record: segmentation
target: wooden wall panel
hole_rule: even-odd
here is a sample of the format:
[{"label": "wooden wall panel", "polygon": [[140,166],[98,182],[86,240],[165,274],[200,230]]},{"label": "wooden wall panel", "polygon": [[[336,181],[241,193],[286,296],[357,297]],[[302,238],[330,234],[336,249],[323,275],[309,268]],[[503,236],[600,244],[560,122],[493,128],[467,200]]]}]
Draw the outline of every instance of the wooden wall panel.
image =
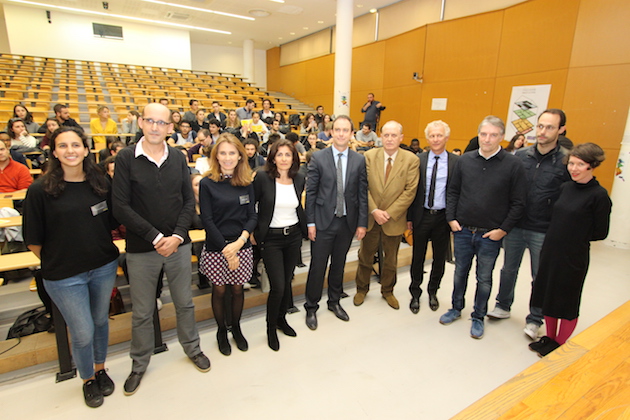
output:
[{"label": "wooden wall panel", "polygon": [[495,76],[503,21],[503,11],[498,11],[455,20],[442,22],[428,25],[427,34],[427,43],[425,57],[425,81],[431,83],[452,80],[470,80],[481,79]]},{"label": "wooden wall panel", "polygon": [[601,146],[607,153],[607,159],[602,166],[596,173],[601,184],[610,191],[614,174],[614,166],[617,158],[625,127],[630,103],[630,64],[575,68],[569,70],[566,87],[566,91],[563,108],[567,114],[567,136],[576,144],[587,142],[594,142]]},{"label": "wooden wall panel", "polygon": [[581,0],[577,22],[571,62],[571,67],[578,67],[590,65],[602,65],[626,63],[630,62],[630,49],[628,45],[630,38],[630,8],[627,0]]},{"label": "wooden wall panel", "polygon": [[[491,114],[493,100],[494,78],[487,78],[470,81],[457,81],[438,83],[425,83],[423,86],[418,132],[421,136],[428,122],[439,119],[448,123],[451,128],[451,134],[449,148],[458,147],[454,143],[466,145],[470,139],[476,135],[478,126],[485,116]],[[448,98],[447,111],[431,111],[431,103],[433,98]],[[422,141],[423,145],[426,145],[426,141]]]},{"label": "wooden wall panel", "polygon": [[405,86],[410,86],[419,83],[413,79],[413,73],[416,72],[421,76],[424,72],[424,56],[426,36],[426,26],[399,36],[388,39],[385,43],[385,58],[383,63],[385,76],[383,84],[385,88]]},{"label": "wooden wall panel", "polygon": [[[384,69],[383,62],[384,62],[386,42],[377,42],[366,46],[358,47],[353,49],[352,66],[352,75],[351,90],[354,96],[354,91],[366,91],[377,90],[382,88],[384,80]],[[361,100],[365,98],[364,94]]]},{"label": "wooden wall panel", "polygon": [[409,144],[411,139],[418,136],[417,125],[417,121],[420,115],[422,92],[422,85],[416,82],[415,85],[388,88],[384,90],[381,100],[387,108],[381,114],[381,127],[386,121],[394,120],[403,125],[404,139],[404,143]]},{"label": "wooden wall panel", "polygon": [[570,60],[573,40],[580,1],[567,2],[540,0],[533,0],[509,8],[504,11],[504,19],[497,73],[498,76],[511,75],[568,68]]},{"label": "wooden wall panel", "polygon": [[276,47],[270,49],[266,51],[267,80],[267,86],[269,90],[274,91],[279,91],[279,87],[281,82],[282,73],[280,69],[279,61],[280,53],[280,47]]}]

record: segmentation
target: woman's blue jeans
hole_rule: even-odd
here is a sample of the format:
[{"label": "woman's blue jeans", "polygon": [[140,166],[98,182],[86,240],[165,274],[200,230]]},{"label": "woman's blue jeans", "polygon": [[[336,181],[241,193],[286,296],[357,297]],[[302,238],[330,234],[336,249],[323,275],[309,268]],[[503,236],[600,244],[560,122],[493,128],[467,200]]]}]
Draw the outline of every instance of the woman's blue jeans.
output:
[{"label": "woman's blue jeans", "polygon": [[94,376],[94,364],[104,363],[107,355],[109,328],[109,308],[112,289],[116,278],[117,258],[111,262],[100,267],[62,280],[43,280],[46,290],[64,318],[70,332],[73,358],[80,376],[84,381]]}]

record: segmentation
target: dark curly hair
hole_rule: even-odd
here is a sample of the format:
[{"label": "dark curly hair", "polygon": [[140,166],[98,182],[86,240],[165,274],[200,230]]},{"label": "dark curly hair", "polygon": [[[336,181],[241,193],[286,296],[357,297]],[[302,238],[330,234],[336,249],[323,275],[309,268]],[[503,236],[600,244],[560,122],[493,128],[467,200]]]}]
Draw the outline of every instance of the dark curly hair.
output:
[{"label": "dark curly hair", "polygon": [[[71,132],[81,139],[84,147],[89,150],[87,138],[83,131],[71,126],[62,126],[54,131],[50,140],[51,153],[49,161],[49,168],[45,175],[42,176],[43,187],[45,192],[53,197],[58,198],[65,191],[64,170],[59,160],[53,153],[56,148],[56,141],[59,135],[67,132]],[[89,156],[83,159],[83,169],[86,180],[95,194],[99,196],[106,196],[108,191],[108,182],[94,161]]]}]

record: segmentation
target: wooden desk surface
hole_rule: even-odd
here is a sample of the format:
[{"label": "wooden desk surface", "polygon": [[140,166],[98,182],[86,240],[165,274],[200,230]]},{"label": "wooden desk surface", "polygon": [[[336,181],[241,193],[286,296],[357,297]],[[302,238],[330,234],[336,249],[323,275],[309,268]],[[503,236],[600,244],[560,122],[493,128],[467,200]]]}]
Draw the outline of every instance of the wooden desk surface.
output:
[{"label": "wooden desk surface", "polygon": [[546,419],[630,419],[630,300],[550,354],[482,398],[458,414],[452,419]]},{"label": "wooden desk surface", "polygon": [[23,200],[25,198],[26,194],[26,190],[21,190],[19,191],[7,193],[0,193],[0,199],[2,199]]},{"label": "wooden desk surface", "polygon": [[0,228],[12,227],[17,226],[21,226],[22,224],[22,216],[15,216],[13,217],[8,217],[0,218]]}]

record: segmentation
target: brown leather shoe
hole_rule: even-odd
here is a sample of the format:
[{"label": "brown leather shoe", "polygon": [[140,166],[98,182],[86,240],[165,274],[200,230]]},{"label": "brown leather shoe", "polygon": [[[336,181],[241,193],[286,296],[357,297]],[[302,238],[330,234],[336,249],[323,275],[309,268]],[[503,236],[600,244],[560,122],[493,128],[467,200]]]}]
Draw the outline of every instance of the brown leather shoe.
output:
[{"label": "brown leather shoe", "polygon": [[387,302],[389,306],[395,309],[399,309],[399,303],[398,301],[393,294],[388,295],[382,297],[387,301]]},{"label": "brown leather shoe", "polygon": [[357,292],[354,297],[353,302],[355,306],[359,306],[364,303],[365,297],[366,297],[366,293],[362,292]]}]

